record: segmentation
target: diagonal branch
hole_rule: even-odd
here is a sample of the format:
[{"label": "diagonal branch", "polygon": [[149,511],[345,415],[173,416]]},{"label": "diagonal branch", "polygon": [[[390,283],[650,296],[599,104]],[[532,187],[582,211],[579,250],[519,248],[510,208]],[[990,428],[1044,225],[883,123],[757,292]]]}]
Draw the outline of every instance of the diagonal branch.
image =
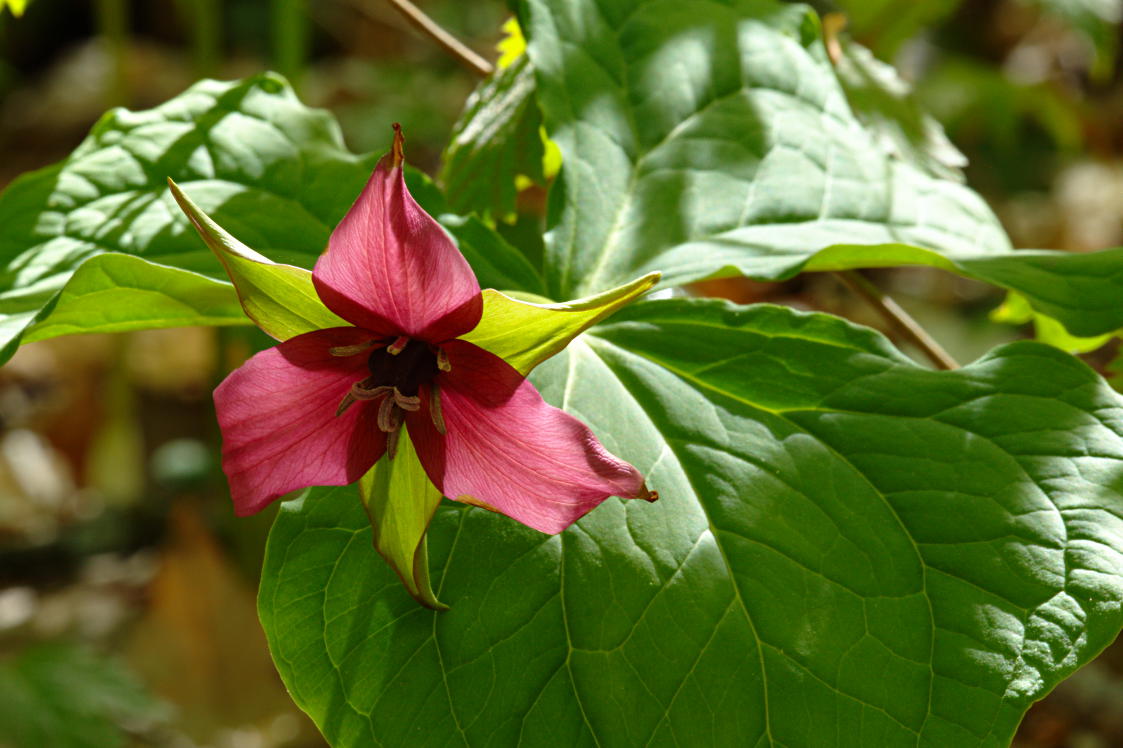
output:
[{"label": "diagonal branch", "polygon": [[389,4],[417,29],[429,37],[471,71],[482,77],[490,74],[494,68],[488,61],[469,48],[440,26],[432,19],[408,0],[388,0]]},{"label": "diagonal branch", "polygon": [[848,270],[833,273],[837,278],[852,291],[864,299],[879,312],[884,319],[900,334],[922,350],[938,369],[950,370],[959,368],[959,364],[910,315],[859,271]]}]

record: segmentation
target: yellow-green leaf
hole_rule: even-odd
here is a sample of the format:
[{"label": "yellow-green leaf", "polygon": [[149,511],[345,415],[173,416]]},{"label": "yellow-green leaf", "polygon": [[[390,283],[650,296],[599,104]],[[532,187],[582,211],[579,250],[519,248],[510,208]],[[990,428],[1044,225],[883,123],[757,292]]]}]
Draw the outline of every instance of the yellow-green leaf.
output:
[{"label": "yellow-green leaf", "polygon": [[505,35],[496,45],[496,50],[501,54],[496,64],[499,69],[508,67],[525,54],[526,46],[526,41],[516,17],[511,17],[503,24],[501,28]]},{"label": "yellow-green leaf", "polygon": [[1073,354],[1086,353],[1102,347],[1117,333],[1109,333],[1097,336],[1083,337],[1071,334],[1061,322],[1047,315],[1037,312],[1025,297],[1014,292],[1009,292],[1003,304],[991,312],[990,316],[993,321],[1016,325],[1024,324],[1033,321],[1035,330],[1035,338],[1039,341]]},{"label": "yellow-green leaf", "polygon": [[[13,15],[17,17],[21,16],[26,8],[27,0],[0,0],[0,12],[2,12],[5,6],[9,7]],[[525,49],[525,41],[523,45]]]}]

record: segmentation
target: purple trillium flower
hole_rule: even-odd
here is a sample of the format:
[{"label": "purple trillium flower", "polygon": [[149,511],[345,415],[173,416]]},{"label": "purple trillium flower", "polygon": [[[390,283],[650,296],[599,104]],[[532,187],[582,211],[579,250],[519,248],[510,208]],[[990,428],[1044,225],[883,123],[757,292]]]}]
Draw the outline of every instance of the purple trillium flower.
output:
[{"label": "purple trillium flower", "polygon": [[482,292],[470,266],[440,225],[415,202],[403,182],[403,136],[396,125],[393,149],[379,163],[359,197],[334,231],[312,274],[315,288],[324,305],[354,326],[317,330],[296,336],[252,357],[217,387],[214,397],[223,437],[223,464],[238,515],[253,514],[289,491],[315,485],[345,485],[359,480],[386,452],[393,459],[402,428],[406,428],[429,480],[447,497],[497,511],[545,533],[558,533],[610,496],[655,500],[637,469],[607,452],[583,422],[545,403],[534,386],[505,360],[460,337],[477,327],[483,311]]}]

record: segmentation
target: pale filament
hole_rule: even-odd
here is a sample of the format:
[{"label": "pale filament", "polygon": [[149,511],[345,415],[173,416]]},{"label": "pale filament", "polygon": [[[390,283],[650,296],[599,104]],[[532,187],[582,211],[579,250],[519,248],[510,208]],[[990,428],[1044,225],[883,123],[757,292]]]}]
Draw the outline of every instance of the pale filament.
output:
[{"label": "pale filament", "polygon": [[348,357],[362,353],[384,342],[377,339],[373,339],[362,343],[346,346],[333,346],[328,349],[330,355],[338,357]]}]

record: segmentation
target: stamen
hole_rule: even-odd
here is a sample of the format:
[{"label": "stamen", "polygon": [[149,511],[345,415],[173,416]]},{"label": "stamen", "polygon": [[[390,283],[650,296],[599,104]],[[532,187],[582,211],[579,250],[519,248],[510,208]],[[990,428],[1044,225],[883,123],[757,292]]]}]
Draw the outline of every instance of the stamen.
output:
[{"label": "stamen", "polygon": [[338,417],[342,415],[357,399],[351,392],[348,392],[341,401],[338,407],[335,415]]},{"label": "stamen", "polygon": [[400,428],[388,433],[386,447],[388,460],[393,460],[396,455],[401,430]]},{"label": "stamen", "polygon": [[354,383],[351,388],[350,394],[354,399],[366,401],[376,399],[380,396],[393,390],[393,388],[388,386],[377,386],[371,389],[366,389],[365,384],[369,379]]},{"label": "stamen", "polygon": [[377,416],[377,424],[379,429],[384,432],[390,433],[399,428],[402,422],[403,412],[395,403],[393,397],[387,397],[380,404]]},{"label": "stamen", "polygon": [[407,346],[410,340],[409,336],[400,336],[391,344],[386,349],[388,353],[395,356],[401,353],[403,349]]},{"label": "stamen", "polygon": [[421,402],[419,396],[407,396],[402,394],[395,388],[392,396],[397,406],[403,410],[413,412],[419,410]]},{"label": "stamen", "polygon": [[340,357],[346,357],[356,355],[365,351],[377,345],[380,341],[373,339],[363,343],[347,346],[335,346],[328,348],[330,355]]},{"label": "stamen", "polygon": [[430,412],[432,421],[439,434],[446,435],[446,428],[441,408],[440,395],[439,387],[435,381],[430,385]]},{"label": "stamen", "polygon": [[442,348],[437,348],[437,365],[440,370],[444,372],[451,371],[451,365],[446,351]]}]

